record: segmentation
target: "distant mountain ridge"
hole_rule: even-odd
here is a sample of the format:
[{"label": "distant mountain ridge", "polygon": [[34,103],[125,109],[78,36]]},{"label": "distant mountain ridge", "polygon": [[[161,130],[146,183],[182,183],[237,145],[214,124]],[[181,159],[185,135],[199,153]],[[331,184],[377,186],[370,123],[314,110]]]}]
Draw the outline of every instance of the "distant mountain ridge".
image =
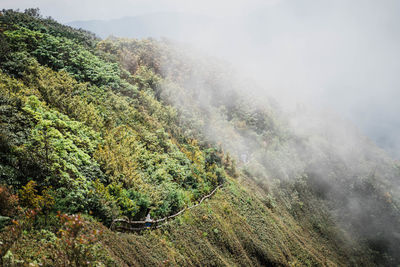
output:
[{"label": "distant mountain ridge", "polygon": [[118,18],[120,19],[102,20],[74,21],[66,23],[68,25],[72,27],[85,29],[94,32],[101,38],[105,38],[111,35],[120,37],[139,38],[144,38],[151,37],[156,38],[163,37],[167,37],[179,40],[184,39],[185,35],[189,34],[188,29],[193,31],[200,30],[210,27],[217,22],[217,19],[206,16],[171,12],[169,13],[155,13],[146,15]]}]

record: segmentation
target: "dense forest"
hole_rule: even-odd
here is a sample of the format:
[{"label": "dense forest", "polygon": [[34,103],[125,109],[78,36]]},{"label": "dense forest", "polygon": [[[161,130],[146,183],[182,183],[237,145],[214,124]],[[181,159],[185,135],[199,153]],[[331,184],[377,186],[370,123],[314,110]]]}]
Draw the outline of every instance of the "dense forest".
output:
[{"label": "dense forest", "polygon": [[[36,8],[23,11],[3,10],[0,15],[0,263],[5,266],[278,266],[394,266],[400,263],[400,166],[350,125],[329,114],[315,114],[306,107],[300,107],[296,114],[285,113],[273,99],[261,99],[244,91],[252,92],[257,85],[245,79],[226,63],[169,40],[108,38],[103,40],[84,30],[62,25],[51,18],[43,18]],[[141,220],[149,213],[155,219],[163,218],[195,204],[219,185],[223,185],[214,196],[170,221],[163,228],[138,232],[118,232],[109,229],[114,219]]]}]

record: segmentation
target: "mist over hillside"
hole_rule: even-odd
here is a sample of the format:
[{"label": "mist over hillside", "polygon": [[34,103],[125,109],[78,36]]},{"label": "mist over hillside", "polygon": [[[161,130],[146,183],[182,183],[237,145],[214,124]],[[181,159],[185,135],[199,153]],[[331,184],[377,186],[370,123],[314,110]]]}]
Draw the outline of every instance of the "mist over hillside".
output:
[{"label": "mist over hillside", "polygon": [[308,1],[300,3],[293,1],[276,1],[278,2],[241,15],[227,16],[216,14],[160,13],[108,20],[70,22],[68,25],[89,30],[104,38],[110,36],[137,38],[148,37],[160,38],[165,37],[196,46],[229,61],[263,85],[259,95],[272,95],[294,107],[298,103],[306,103],[321,109],[328,109],[351,121],[381,147],[394,157],[400,158],[399,150],[400,122],[397,115],[400,111],[396,101],[399,97],[399,79],[396,73],[400,56],[397,48],[400,42],[400,31],[398,25],[398,17],[394,10],[399,10],[398,1],[388,1],[378,3],[371,1],[340,1],[332,2],[326,1],[316,4]]}]

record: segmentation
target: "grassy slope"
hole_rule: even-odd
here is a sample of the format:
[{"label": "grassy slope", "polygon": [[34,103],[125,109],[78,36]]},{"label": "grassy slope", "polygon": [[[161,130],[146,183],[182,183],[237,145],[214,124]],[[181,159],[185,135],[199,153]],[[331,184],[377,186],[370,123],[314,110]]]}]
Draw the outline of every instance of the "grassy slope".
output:
[{"label": "grassy slope", "polygon": [[[343,266],[348,264],[351,260],[345,256],[352,248],[334,246],[332,240],[324,239],[306,226],[302,226],[296,221],[279,206],[271,209],[261,200],[266,197],[260,190],[256,195],[252,189],[246,189],[232,180],[213,197],[198,207],[186,212],[161,230],[149,231],[142,234],[122,233],[114,233],[95,221],[89,224],[87,228],[98,228],[104,231],[100,239],[101,250],[106,250],[106,255],[111,258],[108,262],[122,266],[161,266],[165,265],[204,266],[249,266],[270,265],[313,266],[317,265],[336,266]],[[51,255],[51,251],[39,247],[42,237],[40,232],[34,232],[15,243],[11,250],[16,259],[40,258],[44,255]]]}]

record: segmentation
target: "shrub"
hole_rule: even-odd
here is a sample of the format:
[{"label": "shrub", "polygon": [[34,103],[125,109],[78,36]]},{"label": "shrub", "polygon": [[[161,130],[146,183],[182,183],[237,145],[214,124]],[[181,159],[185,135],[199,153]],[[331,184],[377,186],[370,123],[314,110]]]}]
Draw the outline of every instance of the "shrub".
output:
[{"label": "shrub", "polygon": [[51,187],[47,187],[42,191],[42,195],[39,195],[37,189],[36,190],[37,183],[34,181],[30,181],[24,186],[23,186],[21,190],[19,190],[20,201],[22,205],[29,208],[42,211],[42,212],[46,213],[51,209],[54,204],[54,197],[52,196]]},{"label": "shrub", "polygon": [[85,222],[80,214],[75,215],[71,215],[63,214],[59,213],[58,216],[63,226],[59,231],[60,245],[63,249],[60,253],[61,258],[66,258],[65,266],[94,266],[93,262],[95,257],[94,252],[94,247],[98,240],[97,236],[102,234],[102,232],[95,230],[91,231],[87,234],[84,233]]},{"label": "shrub", "polygon": [[5,186],[0,185],[0,215],[11,217],[15,215],[16,215],[18,204],[18,197],[15,195],[11,194],[9,188]]}]

